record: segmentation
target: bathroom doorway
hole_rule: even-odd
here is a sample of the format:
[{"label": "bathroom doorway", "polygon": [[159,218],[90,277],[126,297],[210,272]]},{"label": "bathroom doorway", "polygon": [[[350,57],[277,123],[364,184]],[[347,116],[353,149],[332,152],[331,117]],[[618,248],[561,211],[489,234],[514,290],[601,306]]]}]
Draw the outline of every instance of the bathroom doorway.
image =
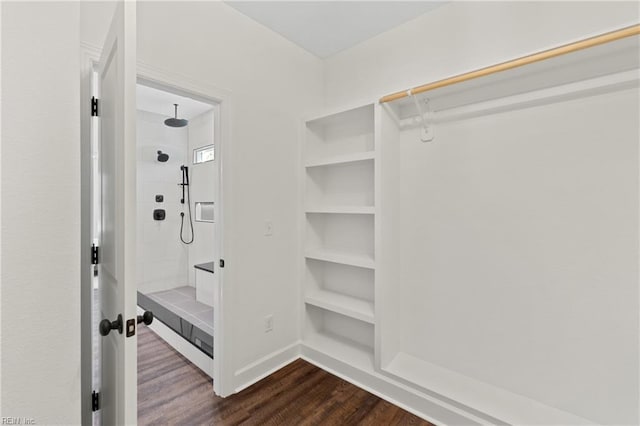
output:
[{"label": "bathroom doorway", "polygon": [[[156,71],[145,70],[153,79],[138,78],[136,90],[136,209],[136,280],[139,328],[145,325],[212,379],[212,391],[221,396],[228,396],[222,373],[223,311],[221,295],[224,271],[223,207],[223,140],[228,139],[228,124],[221,119],[222,101],[204,94],[214,90],[193,85],[191,91],[160,82],[179,80]],[[91,127],[91,239],[95,248],[101,244],[101,152],[98,140],[100,122],[97,116]],[[101,358],[103,339],[97,332],[101,318],[99,310],[100,277],[94,268],[91,284],[93,289],[91,298],[92,346],[91,387],[100,391],[102,384]],[[100,410],[92,413],[93,424],[101,424]],[[92,90],[100,97],[94,72]]]},{"label": "bathroom doorway", "polygon": [[218,222],[220,199],[220,158],[216,155],[218,146],[217,129],[219,125],[218,103],[140,81],[136,88],[137,122],[137,301],[140,316],[148,311],[153,313],[154,318],[149,327],[181,354],[213,379],[214,375],[214,315],[215,295],[219,288],[220,247]]}]

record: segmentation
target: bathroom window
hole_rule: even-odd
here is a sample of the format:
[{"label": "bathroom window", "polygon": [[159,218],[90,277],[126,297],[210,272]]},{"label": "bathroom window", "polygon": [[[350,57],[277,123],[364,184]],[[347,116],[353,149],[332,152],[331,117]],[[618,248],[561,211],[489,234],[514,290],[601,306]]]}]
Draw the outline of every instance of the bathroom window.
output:
[{"label": "bathroom window", "polygon": [[213,144],[194,149],[193,164],[197,164],[215,160],[214,150],[214,146]]}]

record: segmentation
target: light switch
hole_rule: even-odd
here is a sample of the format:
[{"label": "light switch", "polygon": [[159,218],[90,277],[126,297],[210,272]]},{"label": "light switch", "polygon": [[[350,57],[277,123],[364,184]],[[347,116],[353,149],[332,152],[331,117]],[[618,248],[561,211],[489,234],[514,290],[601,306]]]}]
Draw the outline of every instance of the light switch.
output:
[{"label": "light switch", "polygon": [[264,327],[265,333],[273,330],[273,315],[267,315],[264,319]]},{"label": "light switch", "polygon": [[264,235],[267,236],[272,236],[273,234],[273,225],[272,221],[265,221],[264,231]]}]

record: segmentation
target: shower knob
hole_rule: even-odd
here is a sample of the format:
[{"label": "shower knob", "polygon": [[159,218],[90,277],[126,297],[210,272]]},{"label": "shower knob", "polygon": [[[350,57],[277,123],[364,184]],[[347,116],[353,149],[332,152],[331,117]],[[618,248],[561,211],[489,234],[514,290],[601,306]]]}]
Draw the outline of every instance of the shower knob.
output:
[{"label": "shower knob", "polygon": [[150,325],[153,321],[154,317],[153,313],[150,311],[145,311],[143,315],[138,315],[137,318],[137,322],[138,324],[142,322],[146,325]]},{"label": "shower knob", "polygon": [[122,316],[120,313],[115,321],[111,321],[107,319],[103,319],[99,324],[99,331],[102,336],[108,336],[111,330],[117,330],[121,335],[123,332],[123,323]]}]

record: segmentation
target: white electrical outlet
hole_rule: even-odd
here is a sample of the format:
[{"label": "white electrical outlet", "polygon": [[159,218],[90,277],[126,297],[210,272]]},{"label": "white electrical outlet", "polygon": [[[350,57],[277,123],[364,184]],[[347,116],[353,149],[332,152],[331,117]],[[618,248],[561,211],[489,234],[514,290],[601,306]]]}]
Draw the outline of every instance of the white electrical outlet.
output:
[{"label": "white electrical outlet", "polygon": [[267,236],[272,236],[273,234],[273,223],[270,221],[265,221],[264,228],[264,235]]},{"label": "white electrical outlet", "polygon": [[265,333],[273,330],[273,315],[269,315],[264,318],[264,325]]}]

